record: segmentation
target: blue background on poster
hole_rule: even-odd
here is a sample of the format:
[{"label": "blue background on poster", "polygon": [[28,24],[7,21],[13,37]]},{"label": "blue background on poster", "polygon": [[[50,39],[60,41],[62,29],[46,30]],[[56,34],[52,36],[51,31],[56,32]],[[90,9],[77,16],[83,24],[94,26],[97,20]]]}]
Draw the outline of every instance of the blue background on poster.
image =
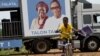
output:
[{"label": "blue background on poster", "polygon": [[[46,14],[50,17],[53,15],[50,9],[50,2],[53,0],[27,0],[28,8],[28,15],[29,19],[28,17],[29,21],[29,26],[30,26],[33,19],[37,17],[36,5],[39,1],[43,1],[48,4],[49,8],[49,12]],[[58,0],[60,3],[62,9],[60,10],[62,10],[62,14],[65,14],[65,0]]]}]

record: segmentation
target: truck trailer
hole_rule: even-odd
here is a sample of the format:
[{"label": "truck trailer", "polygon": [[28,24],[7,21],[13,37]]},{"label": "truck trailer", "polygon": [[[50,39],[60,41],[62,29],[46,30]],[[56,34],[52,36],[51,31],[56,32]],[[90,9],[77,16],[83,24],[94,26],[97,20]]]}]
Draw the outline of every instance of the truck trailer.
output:
[{"label": "truck trailer", "polygon": [[[60,5],[61,15],[63,15],[60,20],[51,20],[49,19],[53,19],[53,13],[51,13],[55,10],[52,11],[52,8],[50,8],[53,0],[20,0],[0,0],[0,17],[1,21],[0,28],[0,49],[3,48],[14,48],[19,47],[19,48],[23,46],[24,45],[26,49],[27,50],[31,52],[38,53],[45,53],[51,49],[59,48],[58,47],[58,39],[55,39],[59,37],[60,33],[58,33],[54,32],[58,29],[60,23],[61,25],[62,21],[61,19],[66,16],[67,17],[69,18],[69,23],[73,25],[73,27],[77,29],[81,29],[85,27],[86,26],[90,26],[92,28],[93,32],[94,33],[88,36],[84,37],[79,36],[78,38],[73,38],[74,48],[80,49],[82,51],[97,51],[99,49],[100,33],[99,31],[100,27],[100,10],[99,5],[100,7],[100,3],[94,3],[90,1],[86,0],[77,0],[73,1],[69,0],[56,0],[54,1],[58,1]],[[41,4],[42,2],[42,7],[44,6],[43,4],[48,4],[45,6],[49,6],[45,8],[49,11],[47,12],[46,12],[48,17],[43,27],[34,26],[37,24],[33,24],[33,21],[38,19],[38,10],[40,9],[37,9],[39,3]],[[57,6],[56,9],[58,8],[59,9]],[[30,26],[33,25],[32,27]],[[47,22],[47,26],[46,24]]]}]

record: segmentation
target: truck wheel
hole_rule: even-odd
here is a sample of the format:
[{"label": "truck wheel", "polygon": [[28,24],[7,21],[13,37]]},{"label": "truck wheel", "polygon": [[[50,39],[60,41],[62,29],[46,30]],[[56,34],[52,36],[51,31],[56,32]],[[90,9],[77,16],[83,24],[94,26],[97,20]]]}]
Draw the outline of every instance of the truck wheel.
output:
[{"label": "truck wheel", "polygon": [[94,38],[91,38],[87,40],[85,44],[85,47],[87,51],[97,51],[99,48],[99,43],[98,39]]},{"label": "truck wheel", "polygon": [[35,40],[32,48],[32,51],[36,54],[46,53],[50,48],[50,44],[49,41],[45,40],[36,40],[36,42]]}]

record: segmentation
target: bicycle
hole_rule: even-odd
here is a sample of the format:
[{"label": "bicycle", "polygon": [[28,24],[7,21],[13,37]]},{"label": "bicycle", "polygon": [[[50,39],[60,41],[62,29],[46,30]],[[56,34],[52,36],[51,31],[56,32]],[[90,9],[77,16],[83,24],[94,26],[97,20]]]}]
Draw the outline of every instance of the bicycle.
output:
[{"label": "bicycle", "polygon": [[72,43],[70,43],[70,39],[68,37],[67,43],[66,40],[61,40],[63,43],[59,45],[64,48],[61,50],[63,51],[61,55],[62,56],[73,56],[73,54]]},{"label": "bicycle", "polygon": [[63,47],[62,51],[63,51],[61,56],[73,56],[72,45],[68,39],[68,42],[65,44],[60,45]]}]

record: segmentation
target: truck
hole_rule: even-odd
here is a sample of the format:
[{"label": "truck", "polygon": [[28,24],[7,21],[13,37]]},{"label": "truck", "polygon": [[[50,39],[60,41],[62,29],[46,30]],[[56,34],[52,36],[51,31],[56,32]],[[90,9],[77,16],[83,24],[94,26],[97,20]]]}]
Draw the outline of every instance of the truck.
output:
[{"label": "truck", "polygon": [[[32,22],[35,18],[35,21],[38,17],[38,15],[37,6],[38,2],[46,3],[48,6],[48,13],[47,11],[48,18],[47,20],[52,18],[53,16],[51,8],[50,10],[51,3],[53,0],[6,0],[0,0],[0,17],[1,21],[0,40],[0,49],[3,48],[19,48],[23,46],[24,45],[26,50],[31,51],[29,52],[40,53],[45,53],[51,49],[59,48],[58,47],[58,39],[55,39],[61,34],[55,32],[57,29],[59,25],[62,21],[60,23],[60,21],[53,24],[50,22],[47,26],[47,28],[45,28],[39,29],[41,28],[34,29],[36,28],[31,29]],[[74,47],[75,48],[80,49],[82,51],[97,51],[99,48],[100,34],[99,30],[100,22],[99,17],[100,19],[100,7],[99,9],[100,3],[97,3],[86,0],[77,0],[73,1],[69,0],[54,0],[60,2],[61,8],[61,15],[67,16],[69,19],[69,23],[73,25],[73,27],[77,29],[81,29],[87,25],[91,27],[93,31],[93,34],[89,36],[85,37],[79,37],[75,39],[73,39]],[[34,23],[33,26],[35,26],[36,27]]]}]

